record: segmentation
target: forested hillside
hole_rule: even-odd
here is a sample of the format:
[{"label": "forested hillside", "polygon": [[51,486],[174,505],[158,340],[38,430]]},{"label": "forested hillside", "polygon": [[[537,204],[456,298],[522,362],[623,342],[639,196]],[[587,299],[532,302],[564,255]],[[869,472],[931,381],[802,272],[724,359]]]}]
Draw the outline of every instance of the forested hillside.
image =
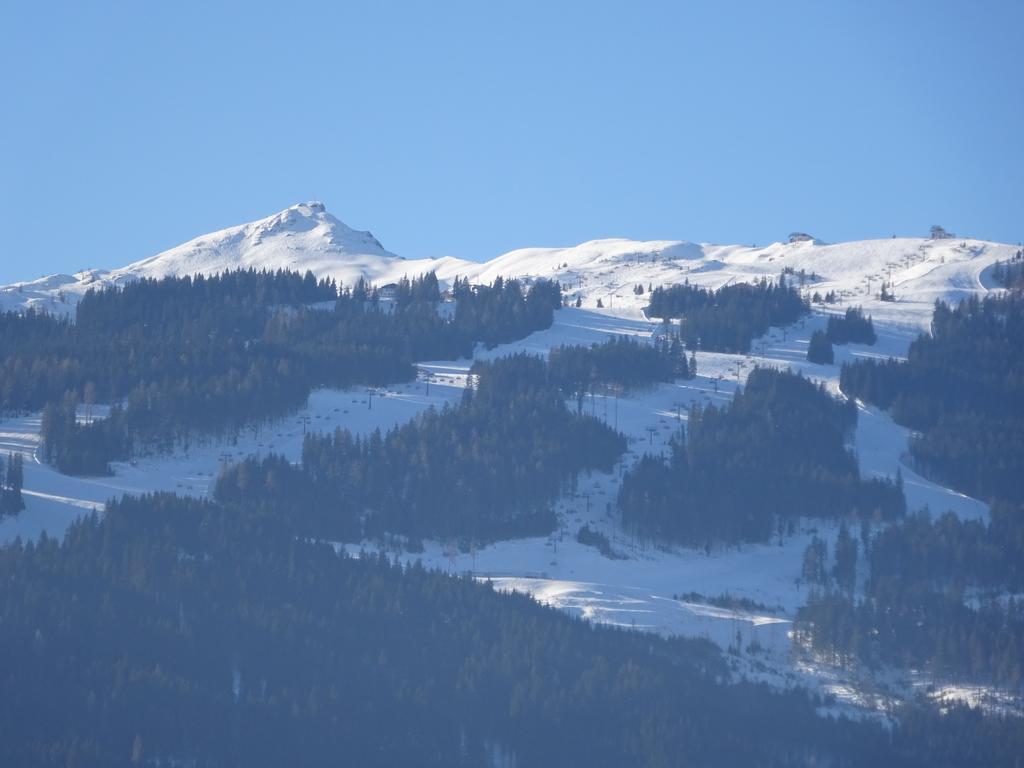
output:
[{"label": "forested hillside", "polygon": [[[30,312],[0,314],[0,409],[7,412],[45,408],[44,455],[65,473],[104,473],[110,461],[127,459],[143,449],[163,449],[204,436],[231,434],[249,422],[277,417],[300,406],[314,387],[385,383],[412,379],[416,359],[469,356],[476,341],[494,343],[520,337],[551,324],[553,310],[561,306],[560,286],[538,279],[527,289],[515,280],[497,280],[493,286],[458,285],[454,317],[448,318],[437,311],[439,288],[434,275],[399,282],[394,301],[382,301],[377,292],[362,282],[339,291],[334,283],[288,272],[267,273],[249,270],[208,277],[147,280],[87,293],[79,305],[76,323]],[[91,424],[77,424],[74,410],[82,403],[116,403],[108,419]]]},{"label": "forested hillside", "polygon": [[[841,381],[845,392],[890,409],[894,419],[921,431],[910,441],[910,452],[918,466],[963,491],[992,500],[989,521],[964,521],[951,514],[932,515],[926,510],[908,517],[903,523],[861,536],[867,578],[862,596],[832,581],[821,571],[811,579],[820,587],[799,614],[800,637],[819,651],[853,662],[929,669],[935,676],[995,685],[1018,692],[1024,684],[1024,605],[1019,596],[1024,583],[1024,486],[1021,481],[1024,451],[1024,297],[1013,294],[966,301],[955,307],[936,304],[931,333],[922,335],[911,346],[907,361],[860,361],[843,367]],[[821,553],[809,552],[804,561],[821,562]],[[856,569],[857,541],[852,541],[852,568]]]},{"label": "forested hillside", "polygon": [[776,283],[769,283],[766,278],[756,283],[738,283],[713,290],[686,283],[654,288],[650,295],[650,303],[646,310],[649,317],[668,319],[680,318],[680,335],[687,347],[727,352],[748,352],[753,339],[764,334],[771,327],[791,324],[808,311],[808,306],[795,288],[787,285],[784,275]]},{"label": "forested hillside", "polygon": [[300,538],[284,521],[243,506],[230,511],[208,502],[161,496],[125,500],[73,527],[64,545],[50,539],[0,548],[0,644],[4,648],[0,677],[5,691],[19,691],[0,702],[0,761],[12,765],[101,767],[144,764],[249,765],[485,765],[506,759],[531,766],[797,765],[989,766],[1009,762],[1024,749],[1016,723],[957,710],[944,717],[912,710],[891,730],[868,722],[821,719],[803,692],[776,693],[755,684],[724,685],[718,653],[702,641],[669,640],[590,625],[520,597],[495,594],[486,585],[416,568],[401,569],[376,556],[355,560]]},{"label": "forested hillside", "polygon": [[[799,613],[800,636],[821,652],[835,654],[847,661],[929,669],[935,676],[1001,686],[1018,691],[1024,683],[1024,602],[1018,596],[1024,584],[1024,509],[1004,504],[994,506],[991,523],[962,522],[949,513],[933,521],[927,513],[919,513],[866,539],[868,576],[863,597],[859,599],[839,581],[819,580],[823,590],[814,593]],[[853,540],[854,564],[858,545]]]},{"label": "forested hillside", "polygon": [[597,419],[569,411],[542,358],[522,354],[487,363],[477,363],[471,371],[478,384],[466,392],[460,405],[435,412],[388,432],[361,439],[340,428],[332,435],[306,435],[300,468],[279,457],[247,460],[226,470],[217,482],[216,498],[224,503],[263,507],[271,514],[288,516],[307,536],[351,541],[387,533],[407,535],[415,541],[424,536],[450,538],[466,543],[548,533],[556,524],[551,504],[560,492],[572,487],[580,470],[591,469],[609,470],[625,449],[625,439]]},{"label": "forested hillside", "polygon": [[577,410],[582,410],[582,399],[588,393],[593,394],[596,390],[621,392],[679,379],[691,379],[696,376],[696,359],[692,352],[688,359],[684,345],[677,334],[668,338],[662,337],[649,344],[625,337],[614,337],[601,344],[594,344],[588,347],[576,345],[555,347],[549,354],[550,379],[566,395],[577,399]]},{"label": "forested hillside", "polygon": [[921,432],[910,444],[911,455],[926,473],[933,473],[961,491],[976,496],[1024,502],[1024,362],[1024,294],[1012,294],[967,300],[954,307],[941,303],[936,305],[930,334],[923,334],[911,345],[906,362],[865,360],[843,366],[840,382],[843,392],[889,410],[896,421]]},{"label": "forested hillside", "polygon": [[[756,366],[731,402],[708,385],[732,358],[700,350],[750,348],[752,335],[799,318],[806,307],[794,289],[765,282],[710,292],[684,285],[673,294],[677,323],[642,324],[652,343],[617,336],[622,321],[568,309],[556,328],[510,349],[550,350],[548,357],[479,351],[489,362],[466,362],[455,384],[403,387],[385,400],[402,400],[402,419],[345,411],[350,392],[330,402],[342,429],[294,437],[285,456],[236,445],[204,502],[161,496],[115,502],[106,516],[78,524],[63,547],[50,539],[0,550],[0,575],[10,587],[0,605],[0,644],[13,650],[0,670],[9,690],[64,686],[57,717],[39,715],[54,699],[32,689],[6,710],[12,733],[4,759],[16,764],[234,764],[330,763],[343,748],[358,764],[486,764],[514,757],[518,764],[673,765],[681,753],[696,764],[1011,764],[1019,746],[1015,721],[906,703],[891,730],[819,717],[849,704],[735,681],[755,670],[760,679],[783,679],[754,631],[723,657],[711,645],[599,629],[471,582],[353,552],[352,541],[429,560],[488,557],[490,574],[557,569],[552,595],[614,567],[618,582],[588,585],[600,598],[579,602],[581,613],[642,622],[656,599],[680,613],[691,609],[631,576],[692,562],[694,546],[717,568],[719,550],[783,559],[811,522],[839,538],[815,538],[800,569],[799,550],[772,573],[809,596],[774,609],[744,594],[721,611],[781,612],[752,621],[796,621],[796,645],[831,663],[908,668],[1011,689],[1021,685],[1020,530],[1020,508],[999,503],[990,522],[907,517],[900,474],[863,479],[851,448],[858,417],[855,404],[796,374]],[[383,294],[363,283],[342,289],[311,276],[245,272],[213,278],[171,278],[88,294],[75,324],[34,313],[0,316],[9,411],[44,406],[40,457],[65,471],[105,471],[111,458],[185,449],[215,437],[227,446],[241,427],[289,413],[315,388],[409,381],[418,359],[446,360],[514,340],[550,325],[563,296],[556,282],[499,280],[487,287],[456,280],[444,306],[435,276],[400,281]],[[819,332],[827,346],[875,340],[872,318],[853,308]],[[8,515],[21,507],[21,458],[12,455],[4,467],[0,499]],[[583,320],[606,324],[602,344],[565,329]],[[685,431],[667,415],[678,400],[692,403]],[[605,400],[605,420],[585,415],[583,397]],[[411,724],[379,738],[381,719]],[[653,453],[636,461],[629,443]]]},{"label": "forested hillside", "polygon": [[646,456],[623,480],[619,498],[624,524],[644,535],[701,545],[715,541],[766,541],[773,533],[785,531],[799,516],[828,517],[855,515],[887,520],[903,514],[905,505],[899,481],[861,480],[856,458],[844,444],[856,423],[856,409],[851,401],[839,401],[802,376],[770,369],[754,369],[744,389],[725,407],[695,407],[689,415],[687,434],[675,440],[670,457]]}]

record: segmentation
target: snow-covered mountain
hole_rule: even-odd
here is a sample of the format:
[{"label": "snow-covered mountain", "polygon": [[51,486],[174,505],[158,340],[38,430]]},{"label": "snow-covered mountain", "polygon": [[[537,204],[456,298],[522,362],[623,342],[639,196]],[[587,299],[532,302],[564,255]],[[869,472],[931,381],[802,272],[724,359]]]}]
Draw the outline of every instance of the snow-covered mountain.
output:
[{"label": "snow-covered mountain", "polygon": [[[0,288],[0,308],[41,307],[53,312],[69,312],[89,287],[122,284],[138,278],[218,272],[240,268],[308,270],[350,285],[360,277],[379,285],[434,270],[443,283],[462,275],[475,282],[492,282],[497,276],[560,279],[570,299],[591,308],[600,303],[617,314],[638,314],[646,302],[649,287],[686,281],[717,288],[732,282],[777,278],[784,270],[803,283],[808,293],[834,291],[846,303],[864,304],[877,318],[918,325],[927,323],[935,299],[957,300],[990,287],[987,273],[995,260],[1011,258],[1017,247],[972,239],[898,238],[826,244],[808,236],[764,246],[715,245],[673,240],[637,241],[622,239],[597,240],[566,248],[528,248],[515,250],[483,263],[451,258],[407,260],[386,250],[369,232],[353,230],[325,210],[321,202],[299,203],[267,218],[205,235],[117,270],[89,270],[72,275],[53,275]],[[883,280],[889,284],[898,301],[881,303],[878,296]],[[637,285],[643,286],[644,294],[633,293]]]},{"label": "snow-covered mountain", "polygon": [[[512,251],[480,266],[472,275],[478,281],[491,281],[498,275],[541,276],[559,279],[571,301],[580,298],[584,306],[593,307],[600,298],[604,307],[627,317],[647,304],[649,288],[686,281],[715,289],[734,282],[750,282],[764,278],[775,280],[782,273],[809,294],[834,292],[843,305],[856,304],[866,307],[878,320],[927,327],[936,299],[954,302],[972,295],[980,295],[994,287],[990,278],[991,266],[998,260],[1008,260],[1019,250],[1017,246],[967,239],[892,238],[829,244],[814,240],[775,243],[762,247],[667,241],[598,240],[567,248],[535,248]],[[881,283],[886,282],[897,301],[880,301]],[[637,284],[644,288],[644,294],[633,293]]]},{"label": "snow-covered mountain", "polygon": [[[710,287],[785,275],[808,293],[836,292],[844,303],[826,308],[833,312],[858,303],[874,316],[878,344],[836,346],[834,365],[815,365],[806,361],[807,339],[827,321],[818,313],[787,330],[773,329],[746,355],[699,351],[697,379],[667,383],[619,396],[590,397],[590,411],[627,435],[631,446],[626,462],[666,451],[691,405],[726,404],[755,365],[790,367],[838,392],[841,365],[858,359],[904,355],[919,329],[929,324],[934,299],[956,300],[992,289],[991,264],[1011,258],[1019,247],[969,239],[900,238],[828,244],[807,236],[762,247],[616,239],[595,240],[567,248],[521,248],[482,263],[451,259],[406,260],[388,251],[369,233],[352,230],[315,203],[304,203],[262,220],[213,233],[120,269],[51,276],[0,289],[0,307],[40,306],[50,311],[69,312],[89,287],[123,283],[139,278],[214,272],[245,267],[306,270],[351,284],[361,276],[379,285],[434,270],[443,283],[462,275],[475,282],[492,282],[497,276],[559,279],[570,301],[581,300],[583,308],[557,311],[552,327],[490,350],[479,344],[472,359],[420,362],[424,377],[376,392],[363,387],[315,391],[303,408],[264,429],[118,465],[112,477],[69,477],[39,459],[41,416],[37,413],[8,418],[0,431],[0,448],[26,456],[26,512],[0,520],[0,542],[37,537],[42,530],[58,535],[83,513],[102,509],[105,499],[158,490],[206,496],[226,459],[272,451],[298,462],[307,430],[329,432],[340,426],[364,436],[399,426],[430,409],[460,402],[473,362],[520,352],[542,355],[564,344],[591,344],[620,334],[649,340],[659,327],[641,316],[651,287],[688,281]],[[654,547],[622,535],[606,501],[618,496],[622,474],[615,471],[581,475],[578,492],[559,499],[555,509],[568,536],[527,538],[493,543],[470,554],[453,552],[444,541],[426,541],[422,552],[402,556],[442,570],[492,574],[500,589],[514,589],[591,620],[663,633],[704,637],[728,649],[739,630],[762,650],[736,657],[742,673],[789,689],[797,680],[835,698],[844,713],[872,711],[935,683],[935,697],[966,698],[1024,710],[1019,700],[994,689],[945,685],[941,679],[866,669],[851,680],[850,671],[803,656],[788,629],[809,588],[799,580],[804,549],[819,536],[834,550],[840,523],[817,521],[779,543],[722,548],[714,552]],[[879,409],[862,406],[853,442],[864,477],[903,477],[909,509],[950,510],[963,519],[985,519],[987,505],[923,477],[904,460],[910,433]],[[733,595],[750,600],[757,610],[721,607],[698,599],[676,600],[683,589],[694,595]],[[583,527],[603,533],[624,557],[608,558],[573,535]],[[892,285],[895,303],[877,299],[882,280]],[[366,541],[349,549],[353,554],[376,545]]]},{"label": "snow-covered mountain", "polygon": [[319,277],[330,277],[349,285],[361,277],[378,284],[392,281],[405,274],[418,274],[453,260],[408,261],[386,250],[370,232],[354,230],[326,211],[322,203],[313,201],[295,205],[267,218],[200,236],[156,255],[114,270],[86,270],[73,275],[59,274],[0,288],[0,308],[7,309],[35,306],[53,312],[69,312],[89,288],[123,284],[142,277],[157,278],[172,275],[212,274],[239,268],[309,270]]},{"label": "snow-covered mountain", "polygon": [[322,203],[310,202],[290,207],[268,218],[201,236],[169,250],[116,271],[113,276],[152,277],[200,273],[212,273],[242,268],[308,270],[323,275],[345,274],[347,281],[362,275],[374,279],[400,257],[386,250],[370,232],[353,230],[326,211]]}]

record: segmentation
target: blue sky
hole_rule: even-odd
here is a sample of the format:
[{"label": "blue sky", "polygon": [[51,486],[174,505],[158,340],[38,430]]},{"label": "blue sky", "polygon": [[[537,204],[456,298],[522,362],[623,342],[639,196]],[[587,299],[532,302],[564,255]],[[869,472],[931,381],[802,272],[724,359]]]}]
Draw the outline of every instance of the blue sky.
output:
[{"label": "blue sky", "polygon": [[934,222],[963,234],[1013,242],[1024,239],[1024,56],[1019,40],[1024,2],[524,2],[209,3],[7,3],[0,26],[0,60],[5,82],[0,102],[0,281],[92,266],[120,266],[202,233],[270,214],[295,202],[317,198],[350,226],[371,229],[389,249],[408,257],[451,255],[482,260],[521,245],[566,245],[609,235],[765,244],[799,228],[830,241],[922,233]]}]

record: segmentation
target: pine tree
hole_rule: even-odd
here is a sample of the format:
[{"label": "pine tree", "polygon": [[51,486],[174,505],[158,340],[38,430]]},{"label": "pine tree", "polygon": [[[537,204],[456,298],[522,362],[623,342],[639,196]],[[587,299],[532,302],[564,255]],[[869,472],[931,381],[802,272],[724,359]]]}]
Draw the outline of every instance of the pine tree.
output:
[{"label": "pine tree", "polygon": [[817,364],[832,364],[834,361],[834,355],[832,344],[829,340],[827,334],[823,331],[817,330],[812,333],[809,343],[806,356],[808,361]]},{"label": "pine tree", "polygon": [[10,453],[6,463],[6,473],[4,473],[4,460],[0,456],[0,481],[2,485],[0,489],[0,515],[15,515],[25,508],[22,495],[23,479],[23,459],[21,455]]},{"label": "pine tree", "polygon": [[858,550],[858,545],[856,539],[852,537],[845,522],[841,524],[835,547],[835,562],[833,574],[839,586],[848,592],[852,593],[856,582],[856,569]]},{"label": "pine tree", "polygon": [[20,454],[13,454],[9,456],[6,477],[6,485],[7,489],[20,496],[23,485],[24,470],[23,469],[23,456]]},{"label": "pine tree", "polygon": [[824,584],[827,577],[825,564],[827,557],[827,543],[816,535],[804,551],[801,573],[802,579],[806,582],[812,584]]}]

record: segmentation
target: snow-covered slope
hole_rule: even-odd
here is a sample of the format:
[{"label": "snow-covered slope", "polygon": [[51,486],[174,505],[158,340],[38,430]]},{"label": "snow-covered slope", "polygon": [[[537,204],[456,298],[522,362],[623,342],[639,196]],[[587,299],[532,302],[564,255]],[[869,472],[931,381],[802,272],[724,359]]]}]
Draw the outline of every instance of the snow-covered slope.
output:
[{"label": "snow-covered slope", "polygon": [[[215,272],[236,267],[308,269],[350,284],[360,276],[381,284],[434,269],[443,282],[460,275],[485,283],[501,275],[560,279],[570,300],[581,299],[583,308],[558,310],[553,326],[516,342],[473,352],[478,360],[524,351],[542,355],[563,344],[587,344],[620,335],[654,338],[660,323],[642,318],[649,287],[688,281],[711,287],[788,273],[798,285],[802,269],[807,293],[836,291],[845,303],[824,308],[826,312],[861,303],[874,315],[878,344],[837,346],[835,365],[812,365],[805,360],[809,336],[828,321],[819,311],[786,329],[772,329],[745,355],[698,351],[698,377],[614,397],[594,393],[586,404],[589,412],[627,434],[630,449],[614,472],[582,474],[576,490],[556,501],[559,529],[549,536],[494,543],[471,553],[456,552],[443,541],[426,541],[422,552],[401,554],[407,561],[491,578],[500,589],[515,589],[592,620],[664,633],[707,637],[727,648],[738,636],[764,650],[730,657],[739,675],[784,686],[800,683],[836,696],[841,706],[873,711],[889,709],[893,700],[912,696],[920,680],[949,696],[948,681],[863,670],[863,679],[805,654],[787,630],[808,589],[799,581],[803,551],[813,536],[824,537],[833,551],[839,525],[819,519],[805,521],[784,541],[704,551],[677,547],[649,547],[624,529],[614,507],[623,471],[644,454],[663,452],[693,404],[725,404],[756,365],[788,367],[813,377],[837,393],[841,364],[860,359],[905,355],[919,328],[928,324],[935,298],[954,300],[991,290],[990,265],[1015,254],[1017,247],[972,240],[893,239],[830,244],[810,240],[762,247],[699,244],[682,241],[598,240],[567,248],[521,248],[484,263],[447,259],[410,261],[387,252],[371,235],[349,229],[318,205],[308,202],[261,221],[211,234],[119,270],[53,276],[0,291],[2,306],[38,305],[67,311],[90,285],[119,284],[143,276]],[[106,498],[158,490],[205,496],[224,461],[275,452],[298,461],[306,430],[329,432],[340,426],[363,435],[405,423],[424,410],[460,401],[473,360],[420,362],[420,379],[369,393],[365,388],[315,391],[302,411],[229,439],[214,439],[116,466],[113,477],[63,477],[38,457],[41,414],[21,414],[0,420],[0,451],[24,454],[26,511],[0,521],[0,541],[60,534],[84,512],[101,509]],[[903,477],[909,508],[953,512],[963,518],[984,519],[988,506],[922,477],[905,459],[910,432],[876,409],[862,406],[853,442],[865,477]],[[576,540],[583,525],[605,534],[620,557],[612,559]],[[726,609],[702,599],[674,597],[694,593],[710,598],[725,593],[763,605],[763,610]],[[877,300],[881,280],[891,282],[897,302]],[[379,541],[351,545],[352,554],[381,547]],[[1024,711],[1018,696],[1012,706]]]},{"label": "snow-covered slope", "polygon": [[349,286],[361,277],[377,284],[391,282],[406,274],[415,275],[437,268],[444,268],[453,274],[460,272],[457,263],[475,269],[477,265],[449,258],[434,260],[408,261],[386,250],[370,232],[354,230],[326,211],[322,203],[314,201],[295,205],[267,218],[204,235],[156,255],[114,270],[88,270],[72,275],[53,275],[0,289],[0,308],[7,309],[35,306],[53,312],[70,312],[88,288],[123,284],[139,278],[158,278],[171,275],[213,274],[236,269],[286,269],[303,272],[310,270],[319,277],[329,277]]},{"label": "snow-covered slope", "polygon": [[[0,289],[0,309],[36,306],[56,312],[69,311],[90,286],[120,284],[137,278],[201,273],[210,274],[236,268],[311,270],[319,277],[330,277],[349,285],[360,277],[379,285],[433,270],[444,283],[462,275],[475,282],[492,282],[497,276],[560,279],[571,301],[579,299],[584,307],[595,307],[598,301],[626,316],[639,317],[650,287],[688,281],[715,288],[734,282],[776,278],[785,270],[805,274],[804,287],[808,293],[835,291],[844,304],[863,304],[877,319],[906,325],[927,326],[935,299],[955,301],[987,289],[986,273],[997,259],[1010,259],[1018,247],[970,239],[897,238],[830,244],[811,239],[771,244],[764,247],[703,244],[672,240],[640,241],[621,239],[597,240],[566,248],[523,248],[481,263],[452,258],[406,260],[386,250],[370,233],[353,230],[326,211],[321,202],[300,203],[268,218],[205,235],[157,255],[114,270],[91,270],[72,275],[54,275]],[[877,297],[883,280],[889,283],[898,301],[882,303]],[[634,294],[635,285],[643,285],[644,294]]]},{"label": "snow-covered slope", "polygon": [[353,230],[326,211],[322,203],[309,202],[290,207],[268,218],[201,236],[150,258],[139,261],[112,273],[112,277],[162,277],[168,275],[221,272],[240,268],[310,270],[322,275],[345,274],[349,280],[364,275],[372,279],[400,258],[386,250],[370,232]]},{"label": "snow-covered slope", "polygon": [[[687,281],[716,289],[730,283],[776,278],[785,270],[795,273],[787,279],[800,285],[799,272],[804,271],[806,293],[834,291],[844,304],[862,304],[877,318],[903,324],[927,325],[936,299],[956,301],[974,294],[983,294],[988,287],[985,274],[996,260],[1010,258],[1018,247],[968,239],[893,238],[832,244],[809,241],[774,243],[765,247],[703,244],[680,241],[634,241],[619,239],[591,241],[571,248],[517,249],[482,265],[473,278],[487,282],[498,276],[542,276],[560,280],[570,299],[581,298],[583,306],[594,307],[599,299],[605,308],[637,311],[648,303],[647,289]],[[878,297],[883,280],[891,285],[897,302],[881,302]],[[637,284],[644,286],[643,295],[632,292]]]}]

